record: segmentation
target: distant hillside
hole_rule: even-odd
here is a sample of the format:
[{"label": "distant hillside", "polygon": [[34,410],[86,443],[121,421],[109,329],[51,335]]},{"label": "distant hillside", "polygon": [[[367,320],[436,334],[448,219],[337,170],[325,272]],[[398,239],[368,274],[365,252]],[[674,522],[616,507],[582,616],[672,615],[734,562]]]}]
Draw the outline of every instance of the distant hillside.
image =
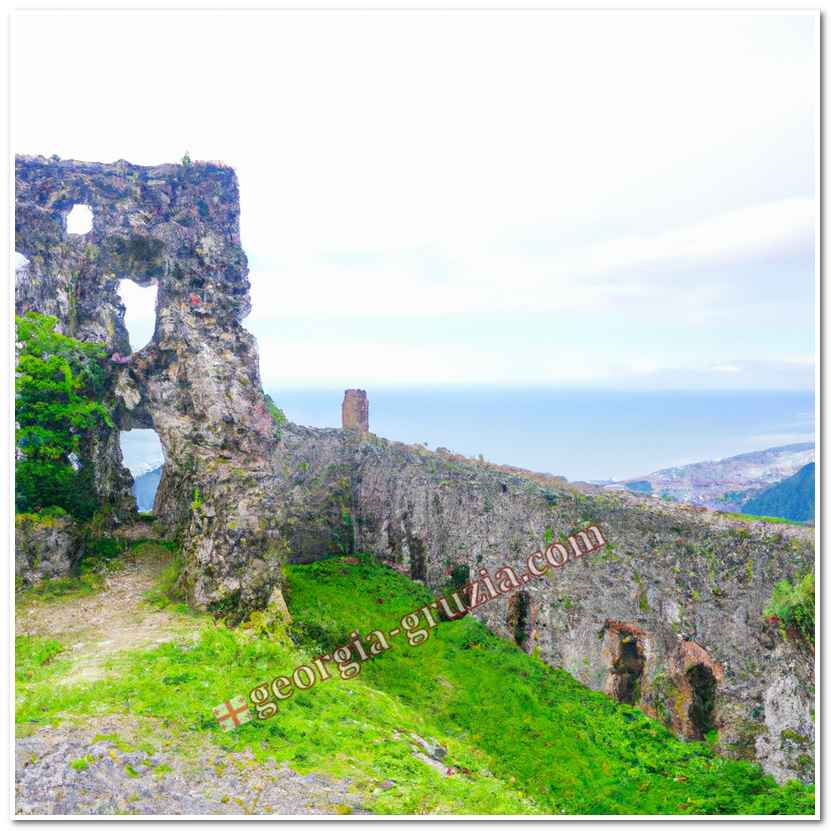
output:
[{"label": "distant hillside", "polygon": [[814,444],[810,442],[783,446],[738,455],[717,461],[708,461],[664,469],[608,487],[625,488],[632,491],[725,511],[744,511],[744,505],[769,487],[791,476],[814,460]]},{"label": "distant hillside", "polygon": [[163,467],[159,466],[143,474],[135,479],[132,491],[136,499],[138,510],[141,512],[149,512],[153,510],[155,495],[160,481],[162,468]]},{"label": "distant hillside", "polygon": [[792,476],[761,492],[743,505],[742,512],[747,514],[780,517],[796,521],[814,520],[815,466],[813,462],[805,466]]}]

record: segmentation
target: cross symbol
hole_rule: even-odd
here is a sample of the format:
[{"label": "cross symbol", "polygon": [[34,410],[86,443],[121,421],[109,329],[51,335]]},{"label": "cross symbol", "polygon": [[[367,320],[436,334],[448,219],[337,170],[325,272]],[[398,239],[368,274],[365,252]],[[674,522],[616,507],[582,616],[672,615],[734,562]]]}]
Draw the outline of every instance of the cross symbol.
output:
[{"label": "cross symbol", "polygon": [[228,732],[245,723],[251,720],[250,712],[247,705],[240,695],[229,700],[225,700],[222,704],[212,709],[223,731]]}]

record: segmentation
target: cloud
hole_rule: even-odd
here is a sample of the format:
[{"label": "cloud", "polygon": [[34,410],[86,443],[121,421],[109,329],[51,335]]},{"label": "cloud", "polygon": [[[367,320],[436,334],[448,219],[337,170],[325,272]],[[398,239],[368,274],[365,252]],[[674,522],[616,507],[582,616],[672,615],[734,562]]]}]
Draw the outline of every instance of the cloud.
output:
[{"label": "cloud", "polygon": [[[272,270],[251,268],[254,320],[314,315],[318,317],[387,316],[425,317],[531,311],[594,313],[627,300],[683,304],[706,292],[707,269],[718,271],[717,283],[724,283],[724,268],[778,257],[795,250],[811,258],[816,207],[813,199],[789,198],[717,215],[697,223],[654,234],[645,233],[597,241],[593,244],[543,255],[527,253],[519,244],[512,251],[493,254],[486,247],[437,250],[384,250],[348,256],[346,252],[308,253],[291,259],[271,258],[279,267]],[[697,281],[677,281],[678,272],[699,269]]]},{"label": "cloud", "polygon": [[574,265],[590,272],[621,270],[629,267],[660,263],[679,265],[702,264],[725,264],[779,255],[794,248],[812,250],[817,207],[814,199],[788,198],[718,215],[701,222],[654,235],[634,235],[605,242],[586,250],[583,258],[575,258]]},{"label": "cloud", "polygon": [[630,387],[646,389],[705,389],[754,390],[812,390],[814,379],[814,364],[812,356],[805,355],[787,360],[736,360],[713,366],[691,364],[672,366],[663,366],[652,371],[638,374],[622,372],[608,378],[608,385],[615,387]]},{"label": "cloud", "polygon": [[[441,384],[477,384],[500,383],[508,379],[514,384],[540,383],[540,365],[534,361],[525,363],[514,354],[457,344],[451,347],[443,343],[427,343],[415,346],[389,341],[372,341],[367,339],[345,342],[334,340],[300,340],[288,341],[262,334],[258,336],[261,358],[261,373],[264,385],[315,386],[420,385]],[[594,367],[579,351],[557,355],[556,366],[545,368],[547,380],[564,384],[581,384],[600,377],[603,368]]]},{"label": "cloud", "polygon": [[[819,15],[459,13],[292,13],[225,15],[16,15],[12,55],[14,150],[82,159],[156,164],[181,158],[222,159],[237,171],[240,184],[242,241],[251,263],[253,312],[245,324],[260,338],[263,376],[293,383],[350,383],[359,374],[392,383],[495,381],[682,384],[810,383],[811,369],[789,365],[786,357],[813,349],[813,274]],[[85,89],[92,77],[106,106],[76,117],[77,101],[65,89]],[[130,294],[127,313],[148,331],[155,315],[149,303]],[[61,69],[61,85],[43,67],[43,55]],[[147,61],[147,42],[167,60]],[[302,337],[301,322],[316,334]]]}]

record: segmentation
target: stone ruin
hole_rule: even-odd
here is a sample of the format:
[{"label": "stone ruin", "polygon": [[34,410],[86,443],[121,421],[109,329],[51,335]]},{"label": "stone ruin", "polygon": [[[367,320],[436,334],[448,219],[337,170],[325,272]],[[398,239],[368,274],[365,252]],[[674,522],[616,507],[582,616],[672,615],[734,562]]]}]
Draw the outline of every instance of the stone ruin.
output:
[{"label": "stone ruin", "polygon": [[[591,688],[636,706],[691,740],[714,734],[721,753],[757,760],[778,779],[813,780],[813,653],[802,643],[784,638],[761,614],[777,580],[792,579],[814,565],[813,529],[742,522],[625,493],[596,494],[559,479],[385,440],[369,433],[366,392],[348,389],[342,407],[343,429],[318,429],[274,422],[261,389],[256,344],[240,323],[250,309],[246,259],[240,247],[238,185],[232,169],[215,163],[143,167],[18,157],[16,164],[16,249],[30,260],[17,276],[17,312],[32,310],[55,315],[64,334],[104,344],[113,356],[109,399],[117,428],[92,436],[87,451],[95,466],[97,494],[113,524],[130,523],[135,515],[130,476],[122,464],[117,430],[151,426],[161,438],[166,460],[154,510],[166,530],[181,541],[185,566],[179,583],[193,606],[239,621],[250,611],[281,602],[281,562],[307,562],[337,553],[369,552],[436,591],[446,588],[448,573],[513,566],[518,572],[543,539],[598,524],[610,545],[473,613],[491,628]],[[131,355],[117,285],[123,278],[158,286],[156,329],[151,343]],[[66,233],[66,215],[76,203],[92,207],[93,229],[83,237]]]},{"label": "stone ruin", "polygon": [[342,429],[354,429],[366,434],[369,430],[367,391],[359,389],[346,389],[342,406]]},{"label": "stone ruin", "polygon": [[[202,609],[265,605],[279,582],[280,535],[269,526],[271,498],[261,486],[271,472],[271,454],[280,439],[261,390],[256,342],[240,323],[250,310],[247,260],[240,245],[238,184],[234,170],[216,163],[139,167],[123,161],[102,164],[20,156],[16,160],[15,249],[29,261],[17,275],[16,310],[19,315],[31,310],[57,317],[62,334],[104,344],[113,357],[110,403],[117,427],[93,436],[89,452],[94,459],[96,494],[115,524],[132,521],[135,509],[129,472],[122,465],[117,431],[152,427],[159,436],[166,459],[154,509],[170,533],[182,535],[187,561],[182,583],[191,602]],[[132,355],[124,320],[125,308],[116,290],[120,279],[158,286],[155,333],[150,343]],[[93,215],[93,228],[85,235],[67,233],[66,218],[75,205],[88,205]]]}]

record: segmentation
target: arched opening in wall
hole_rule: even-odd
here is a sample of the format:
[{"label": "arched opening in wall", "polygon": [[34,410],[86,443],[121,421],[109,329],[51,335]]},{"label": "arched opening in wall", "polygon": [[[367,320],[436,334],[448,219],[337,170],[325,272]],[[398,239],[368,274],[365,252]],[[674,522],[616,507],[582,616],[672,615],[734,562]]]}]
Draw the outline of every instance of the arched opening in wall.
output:
[{"label": "arched opening in wall", "polygon": [[89,205],[83,204],[74,204],[66,217],[66,230],[68,234],[84,235],[90,232],[93,227],[93,212]]},{"label": "arched opening in wall", "polygon": [[158,488],[165,459],[159,436],[154,429],[134,429],[121,432],[119,437],[123,460],[134,479],[133,492],[139,513],[148,513],[153,511],[156,492]]},{"label": "arched opening in wall", "polygon": [[717,682],[711,669],[703,664],[696,664],[687,671],[686,676],[690,686],[692,696],[688,711],[689,720],[694,730],[696,738],[705,738],[707,733],[715,728],[714,718],[715,696]]},{"label": "arched opening in wall", "polygon": [[616,633],[618,638],[610,671],[610,676],[607,686],[609,694],[619,702],[635,705],[639,702],[644,665],[643,645],[635,632],[621,629]]},{"label": "arched opening in wall", "polygon": [[15,273],[21,271],[26,270],[30,262],[24,255],[16,251],[14,252],[15,266]]},{"label": "arched opening in wall", "polygon": [[125,306],[125,312],[124,323],[128,333],[131,351],[136,352],[148,344],[152,339],[155,330],[156,316],[156,302],[158,289],[157,285],[141,286],[128,278],[119,281],[118,293]]},{"label": "arched opening in wall", "polygon": [[520,590],[509,597],[506,623],[517,645],[524,649],[528,643],[530,632],[530,595],[526,590]]}]

